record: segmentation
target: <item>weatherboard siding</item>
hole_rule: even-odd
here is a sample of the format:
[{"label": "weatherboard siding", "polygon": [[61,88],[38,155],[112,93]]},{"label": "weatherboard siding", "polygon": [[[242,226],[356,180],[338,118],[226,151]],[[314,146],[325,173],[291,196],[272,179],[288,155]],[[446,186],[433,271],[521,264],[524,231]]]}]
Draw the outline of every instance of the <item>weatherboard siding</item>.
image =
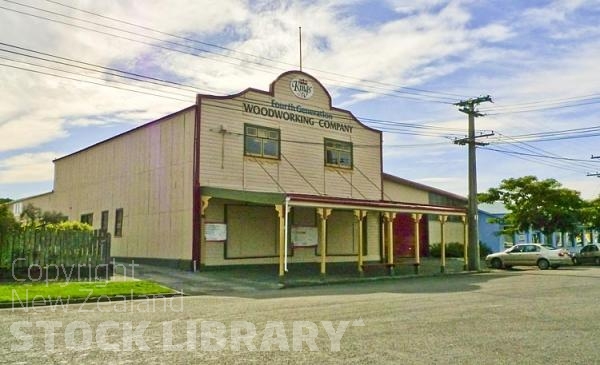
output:
[{"label": "weatherboard siding", "polygon": [[397,182],[391,181],[385,179],[383,180],[384,194],[384,199],[396,201],[413,203],[420,204],[429,204],[429,193],[426,191],[414,188],[409,186],[403,185]]},{"label": "weatherboard siding", "polygon": [[[191,174],[193,163],[194,109],[189,109],[157,123],[152,123],[63,158],[55,161],[55,172],[54,197],[57,207],[71,219],[78,220],[81,214],[94,213],[93,228],[99,228],[101,211],[109,210],[108,230],[113,234],[111,256],[177,259],[191,259],[193,182]],[[114,237],[115,211],[123,207],[123,237]]]},{"label": "weatherboard siding", "polygon": [[[378,200],[381,196],[381,174],[380,133],[365,127],[356,121],[349,112],[331,109],[329,96],[314,79],[315,93],[309,101],[299,99],[291,93],[289,86],[290,80],[298,75],[293,73],[282,77],[275,82],[274,89],[275,95],[250,90],[229,99],[200,97],[201,126],[200,163],[200,185],[251,191],[296,193]],[[280,130],[280,160],[244,156],[244,127],[246,123]],[[320,127],[318,123],[319,117],[313,116],[314,125],[247,112],[243,104],[269,108],[272,113],[285,111],[272,106],[275,99],[277,103],[298,105],[311,110],[325,112],[333,117],[326,121],[345,125],[346,131]],[[325,167],[324,138],[354,143],[353,170]],[[307,116],[301,112],[296,115]]]}]

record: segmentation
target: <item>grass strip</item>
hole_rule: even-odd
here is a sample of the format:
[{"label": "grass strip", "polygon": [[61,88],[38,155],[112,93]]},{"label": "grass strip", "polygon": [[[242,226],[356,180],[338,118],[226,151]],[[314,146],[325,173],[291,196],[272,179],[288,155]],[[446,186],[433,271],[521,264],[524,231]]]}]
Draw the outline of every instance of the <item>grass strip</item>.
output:
[{"label": "grass strip", "polygon": [[119,296],[136,297],[170,294],[176,293],[176,291],[150,281],[137,280],[139,281],[105,282],[67,282],[0,284],[0,304],[12,303],[17,300],[23,301],[30,301],[42,302],[45,300],[53,301],[59,298],[74,300],[80,300],[88,298],[92,298],[105,297],[110,298]]}]

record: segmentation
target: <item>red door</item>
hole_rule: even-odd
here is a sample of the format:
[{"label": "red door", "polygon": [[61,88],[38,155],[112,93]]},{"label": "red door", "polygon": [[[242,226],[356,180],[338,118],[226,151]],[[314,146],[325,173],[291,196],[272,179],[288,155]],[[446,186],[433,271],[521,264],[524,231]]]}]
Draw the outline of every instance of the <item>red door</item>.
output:
[{"label": "red door", "polygon": [[[394,220],[393,227],[394,255],[396,257],[414,257],[414,223],[410,214],[397,214]],[[429,254],[428,231],[427,216],[423,216],[420,222],[419,230],[420,238],[420,256],[428,256]]]}]

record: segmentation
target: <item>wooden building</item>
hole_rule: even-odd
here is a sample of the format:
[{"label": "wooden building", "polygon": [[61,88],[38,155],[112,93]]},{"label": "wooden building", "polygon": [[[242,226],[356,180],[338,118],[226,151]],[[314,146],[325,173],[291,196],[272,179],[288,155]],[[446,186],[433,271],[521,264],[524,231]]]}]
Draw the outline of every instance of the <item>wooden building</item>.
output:
[{"label": "wooden building", "polygon": [[[73,219],[90,222],[95,228],[108,229],[113,235],[111,256],[196,269],[211,266],[257,264],[278,264],[280,276],[284,276],[288,262],[316,263],[325,275],[327,263],[353,261],[359,271],[365,261],[392,264],[396,255],[412,254],[418,263],[423,235],[411,235],[407,232],[443,232],[449,217],[458,223],[457,237],[463,242],[466,227],[464,205],[434,203],[429,192],[412,193],[416,188],[403,180],[382,173],[382,133],[363,124],[348,111],[332,107],[330,95],[317,79],[301,71],[290,71],[279,76],[266,91],[250,88],[231,96],[198,95],[194,105],[77,152],[55,160],[54,190],[50,193],[16,202],[14,207],[31,202],[45,210],[58,210]],[[394,248],[399,236],[411,236],[403,245],[413,248],[404,253]],[[402,216],[404,233],[394,235],[394,218]],[[432,218],[439,225],[433,229]]]}]

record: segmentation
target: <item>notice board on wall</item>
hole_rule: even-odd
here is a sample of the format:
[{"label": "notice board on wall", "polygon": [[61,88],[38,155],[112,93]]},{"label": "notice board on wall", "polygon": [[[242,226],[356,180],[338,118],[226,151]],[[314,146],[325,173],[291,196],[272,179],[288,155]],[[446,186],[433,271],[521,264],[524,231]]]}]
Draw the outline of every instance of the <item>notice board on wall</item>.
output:
[{"label": "notice board on wall", "polygon": [[206,223],[204,233],[206,241],[226,241],[227,237],[227,225],[224,223]]},{"label": "notice board on wall", "polygon": [[297,226],[291,228],[291,239],[293,247],[309,247],[318,245],[318,232],[317,227],[305,226]]}]

